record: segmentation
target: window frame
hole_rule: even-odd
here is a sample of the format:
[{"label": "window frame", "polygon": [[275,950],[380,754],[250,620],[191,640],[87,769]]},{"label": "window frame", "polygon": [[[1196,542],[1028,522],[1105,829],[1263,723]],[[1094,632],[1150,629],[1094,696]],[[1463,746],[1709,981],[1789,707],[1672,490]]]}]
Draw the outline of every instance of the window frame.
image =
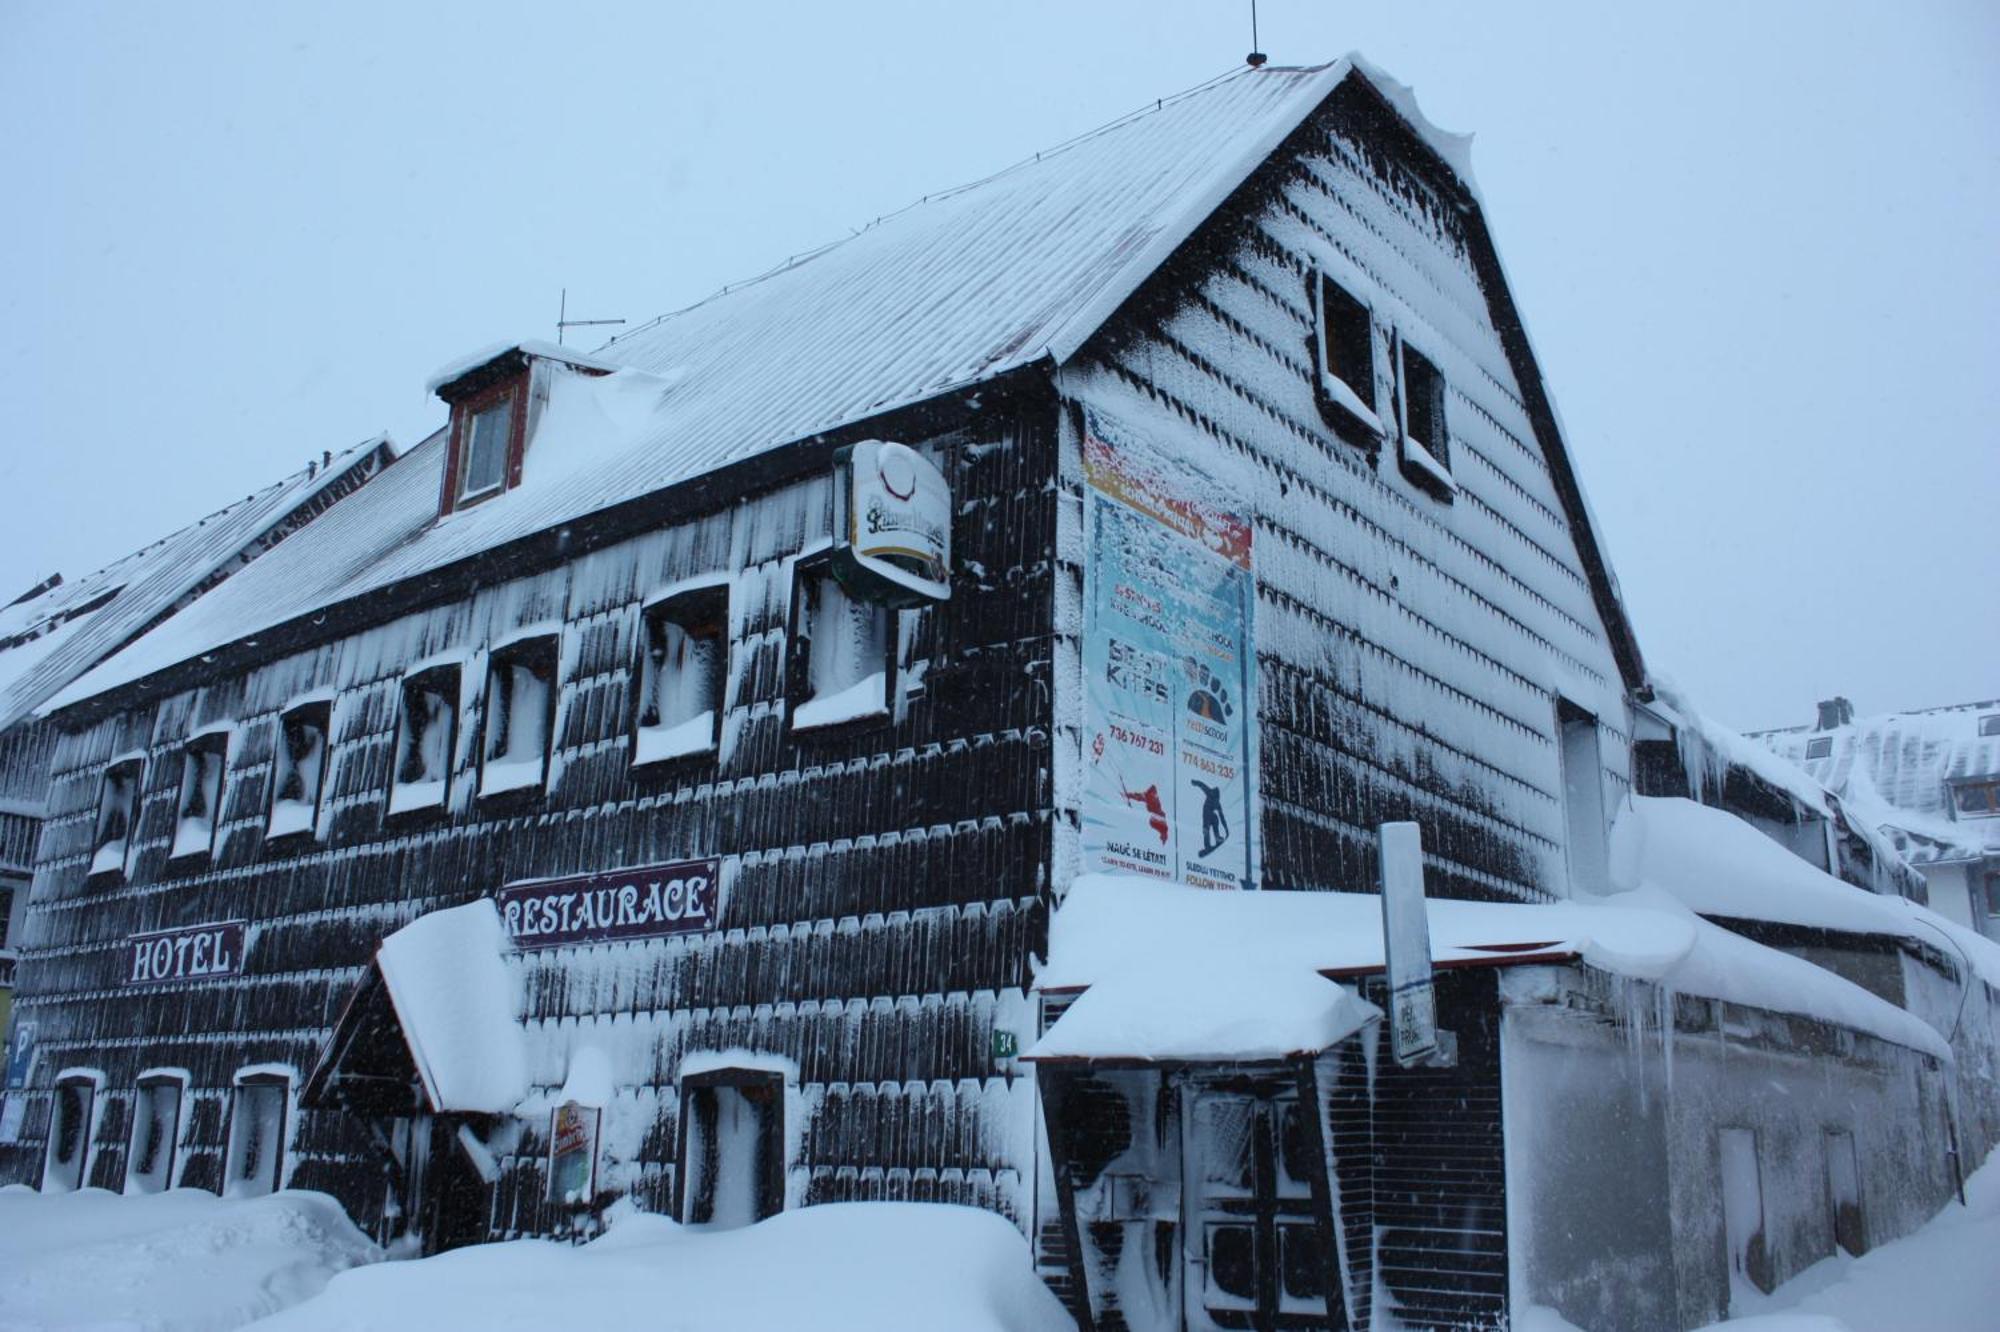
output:
[{"label": "window frame", "polygon": [[[1434,360],[1406,338],[1397,338],[1397,405],[1400,465],[1406,477],[1441,501],[1450,502],[1458,487],[1451,466],[1450,430],[1447,409],[1448,381]],[[1422,417],[1428,439],[1419,434],[1413,421],[1415,401],[1423,398]]]},{"label": "window frame", "polygon": [[[172,834],[168,846],[169,863],[211,859],[222,827],[222,806],[228,787],[228,771],[232,733],[228,727],[210,727],[189,735],[181,747],[181,772],[176,794]],[[201,767],[211,758],[216,764],[213,795],[207,795],[207,835],[200,845],[183,846],[183,824],[190,819],[188,809],[194,782],[202,779]]]},{"label": "window frame", "polygon": [[[125,1176],[122,1193],[128,1196],[166,1192],[174,1187],[180,1160],[181,1139],[188,1120],[188,1102],[191,1080],[188,1071],[177,1069],[146,1069],[135,1079],[125,1161]],[[159,1169],[135,1176],[141,1149],[140,1134],[142,1126],[151,1119],[140,1115],[143,1098],[163,1087],[173,1087],[176,1097],[173,1120],[164,1147],[167,1159]],[[156,1176],[159,1182],[151,1187],[134,1187],[138,1180]]]},{"label": "window frame", "polygon": [[[859,598],[839,582],[831,550],[800,557],[794,564],[787,621],[786,666],[787,727],[794,735],[832,733],[874,727],[892,719],[897,695],[900,615],[893,607]],[[864,606],[883,619],[882,696],[879,706],[860,712],[810,720],[800,714],[821,698],[812,688],[814,630],[810,621],[823,613],[809,602],[808,590],[832,585],[850,606]],[[832,697],[866,683],[866,675],[824,697]]]},{"label": "window frame", "polygon": [[[520,634],[489,650],[482,696],[481,734],[478,749],[477,795],[484,800],[507,798],[526,800],[538,797],[546,792],[555,744],[555,721],[560,683],[560,631],[552,630]],[[511,673],[524,669],[542,681],[545,691],[541,722],[542,744],[535,778],[497,786],[489,783],[490,766],[507,759],[492,752],[496,737],[504,736],[511,745],[514,719],[512,701],[515,684]]]},{"label": "window frame", "polygon": [[[115,759],[107,765],[99,779],[99,793],[92,840],[92,852],[87,875],[90,879],[128,878],[137,841],[138,822],[142,811],[147,760],[143,753],[134,753]],[[124,802],[125,827],[115,839],[107,836],[105,830],[113,786],[121,777],[130,778]],[[118,842],[118,864],[100,866],[100,861],[114,840]]]},{"label": "window frame", "polygon": [[[1323,414],[1336,433],[1366,447],[1377,447],[1386,431],[1379,412],[1379,388],[1375,371],[1375,323],[1372,307],[1324,268],[1315,265],[1309,272],[1309,298],[1312,312],[1315,389]],[[1351,354],[1359,350],[1364,366],[1335,366],[1335,354],[1342,349]],[[1358,384],[1344,371],[1363,370],[1364,376]],[[1359,349],[1350,344],[1354,334],[1359,331],[1364,343]]]},{"label": "window frame", "polygon": [[[720,1161],[721,1155],[715,1136],[720,1095],[737,1095],[762,1112],[758,1126],[761,1146],[755,1205],[757,1213],[751,1225],[785,1211],[785,1181],[788,1175],[786,1110],[787,1078],[775,1069],[731,1065],[682,1075],[678,1088],[679,1107],[674,1179],[673,1216],[684,1225],[714,1225],[714,1176],[704,1176],[708,1191],[690,1196],[691,1177],[699,1172],[691,1167],[690,1151],[700,1151],[704,1161]],[[705,1201],[707,1209],[699,1218],[695,1217]],[[699,1108],[704,1103],[710,1107],[705,1116]]]},{"label": "window frame", "polygon": [[[329,699],[303,699],[288,705],[279,715],[272,759],[271,783],[265,818],[265,840],[269,842],[293,838],[317,840],[331,770],[333,701]],[[297,770],[297,761],[290,753],[291,736],[296,722],[302,727],[311,724],[311,719],[316,719],[321,748],[318,776],[306,822],[299,827],[275,828],[280,803],[303,804],[308,802],[288,799],[281,794],[286,778]]]},{"label": "window frame", "polygon": [[[448,514],[485,502],[520,484],[526,423],[528,368],[525,364],[486,387],[452,403],[448,455],[440,513]],[[500,477],[496,483],[473,492],[467,489],[471,474],[471,452],[477,420],[484,414],[504,407],[510,412],[500,465]]]},{"label": "window frame", "polygon": [[[226,1198],[263,1197],[280,1191],[284,1188],[286,1147],[294,1116],[292,1097],[294,1078],[290,1073],[259,1067],[239,1069],[232,1080],[229,1120],[223,1155],[220,1196]],[[242,1115],[252,1091],[276,1090],[279,1096],[279,1113],[272,1156],[271,1176],[268,1188],[253,1191],[240,1187],[252,1178],[240,1172],[242,1159],[238,1153],[248,1147],[239,1135],[243,1127]]]},{"label": "window frame", "polygon": [[[424,816],[449,809],[463,704],[463,671],[460,663],[453,662],[417,667],[407,672],[399,682],[398,717],[395,746],[392,756],[385,813],[390,817]],[[411,733],[412,699],[419,694],[435,694],[446,701],[445,722],[447,729],[442,748],[443,771],[437,778],[406,782],[401,776]],[[434,779],[438,789],[435,798],[398,800],[400,792],[429,785]]]},{"label": "window frame", "polygon": [[[76,1192],[88,1186],[96,1145],[96,1130],[102,1107],[103,1075],[93,1069],[64,1069],[57,1074],[51,1089],[50,1112],[43,1154],[43,1168],[39,1187],[41,1192]],[[57,1164],[56,1151],[62,1139],[58,1129],[64,1092],[79,1088],[83,1094],[80,1135],[77,1147],[77,1161],[72,1178],[51,1191],[50,1174]]]},{"label": "window frame", "polygon": [[[727,709],[732,646],[730,582],[724,578],[676,586],[647,600],[641,607],[637,659],[633,672],[630,732],[632,768],[653,768],[676,761],[713,757],[719,750],[723,718]],[[678,629],[684,638],[712,640],[716,653],[709,693],[711,725],[704,741],[683,748],[662,744],[660,754],[645,754],[647,733],[663,737],[699,721],[700,712],[693,712],[675,722],[646,723],[645,717],[664,677],[665,645],[661,642],[669,627]]]},{"label": "window frame", "polygon": [[[1955,820],[1992,818],[2000,815],[2000,780],[1984,780],[1953,782],[1950,786],[1952,816]],[[1984,807],[1968,808],[1964,802],[1965,794],[1974,791],[1984,792]]]},{"label": "window frame", "polygon": [[1803,755],[1804,761],[1815,761],[1831,757],[1834,739],[1830,736],[1808,737]]}]

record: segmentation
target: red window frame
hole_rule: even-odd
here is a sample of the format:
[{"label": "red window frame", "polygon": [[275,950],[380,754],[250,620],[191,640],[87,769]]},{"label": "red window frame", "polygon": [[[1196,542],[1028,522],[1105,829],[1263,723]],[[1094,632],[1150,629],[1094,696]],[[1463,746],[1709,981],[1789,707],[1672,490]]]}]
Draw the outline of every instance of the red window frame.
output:
[{"label": "red window frame", "polygon": [[[487,387],[452,403],[449,449],[444,472],[439,512],[444,515],[494,498],[520,484],[525,447],[528,367],[524,366]],[[458,480],[463,469],[470,425],[480,413],[505,401],[511,401],[512,412],[502,486],[475,496],[459,497]]]}]

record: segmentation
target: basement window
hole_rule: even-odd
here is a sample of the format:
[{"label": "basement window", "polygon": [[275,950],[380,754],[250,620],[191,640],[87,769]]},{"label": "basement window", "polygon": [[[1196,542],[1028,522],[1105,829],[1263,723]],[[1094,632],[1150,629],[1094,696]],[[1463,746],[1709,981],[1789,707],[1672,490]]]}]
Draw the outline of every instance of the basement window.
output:
[{"label": "basement window", "polygon": [[173,1074],[142,1076],[135,1094],[124,1191],[128,1194],[153,1194],[172,1188],[185,1090],[183,1080]]},{"label": "basement window", "polygon": [[556,635],[542,635],[515,641],[492,652],[485,693],[485,742],[483,746],[479,792],[484,796],[543,787],[546,780],[556,692],[558,641]]},{"label": "basement window", "polygon": [[394,814],[442,807],[446,804],[456,731],[459,669],[456,665],[429,668],[406,677],[402,686],[400,723],[388,812]]},{"label": "basement window", "polygon": [[1370,444],[1383,432],[1376,408],[1372,318],[1369,307],[1321,271],[1313,274],[1313,286],[1318,389],[1332,423],[1345,434],[1359,427]]},{"label": "basement window", "polygon": [[835,577],[830,562],[822,560],[797,565],[792,597],[788,675],[789,708],[794,731],[881,718],[888,714],[895,615],[888,607],[856,599]]},{"label": "basement window", "polygon": [[727,674],[728,628],[728,595],[726,586],[717,585],[665,597],[647,606],[643,614],[643,655],[639,664],[632,763],[640,765],[714,751],[718,743]]},{"label": "basement window", "polygon": [[331,709],[329,700],[296,704],[282,715],[274,769],[272,797],[266,832],[268,838],[316,832],[327,770]]},{"label": "basement window", "polygon": [[1815,737],[1808,739],[1804,755],[1806,760],[1816,760],[1830,757],[1832,750],[1832,737]]},{"label": "basement window", "polygon": [[89,871],[91,875],[126,873],[130,846],[135,834],[144,766],[144,760],[137,756],[114,762],[107,770],[102,780],[93,843],[93,854]]},{"label": "basement window", "polygon": [[181,780],[177,797],[175,831],[169,854],[170,859],[211,855],[219,822],[229,739],[227,731],[216,730],[191,737],[183,747]]},{"label": "basement window", "polygon": [[239,1074],[233,1091],[223,1196],[232,1198],[261,1196],[278,1191],[282,1182],[283,1148],[290,1083],[282,1074]]},{"label": "basement window", "polygon": [[42,1192],[72,1192],[82,1187],[87,1176],[95,1106],[99,1085],[97,1078],[87,1074],[60,1076],[54,1090],[42,1185]]},{"label": "basement window", "polygon": [[1457,488],[1452,474],[1445,400],[1445,381],[1435,365],[1422,353],[1403,342],[1400,352],[1400,372],[1402,424],[1401,464],[1406,477],[1442,498],[1448,499]]}]

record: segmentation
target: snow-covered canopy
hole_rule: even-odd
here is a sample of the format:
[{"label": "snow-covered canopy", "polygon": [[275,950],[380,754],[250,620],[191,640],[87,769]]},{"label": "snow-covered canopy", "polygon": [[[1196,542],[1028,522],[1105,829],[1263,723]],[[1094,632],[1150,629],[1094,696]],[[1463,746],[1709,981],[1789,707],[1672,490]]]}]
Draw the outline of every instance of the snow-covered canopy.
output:
[{"label": "snow-covered canopy", "polygon": [[[1088,875],[1077,878],[1052,921],[1048,962],[1036,980],[1044,992],[1110,985],[1110,994],[1133,1002],[1086,1007],[1087,992],[1030,1052],[1030,1057],[1083,1054],[1109,1059],[1122,1024],[1142,1036],[1150,1019],[1132,1009],[1180,992],[1177,1011],[1198,1009],[1211,973],[1233,986],[1257,975],[1268,986],[1303,975],[1356,976],[1383,969],[1381,899],[1370,892],[1211,892],[1132,876]],[[1635,900],[1618,897],[1564,903],[1511,904],[1434,900],[1427,902],[1434,962],[1440,967],[1573,960],[1610,974],[1652,982],[1681,993],[1827,1021],[1948,1059],[1950,1050],[1928,1024],[1831,972],[1711,925],[1663,891]],[[1282,982],[1286,1011],[1266,1018],[1273,1029],[1291,1035],[1314,1017],[1303,983]],[[1082,1037],[1063,1036],[1063,1025],[1080,1012],[1090,1030]],[[1248,1057],[1266,1057],[1280,1041],[1270,1041]]]},{"label": "snow-covered canopy", "polygon": [[519,980],[507,961],[510,945],[492,900],[485,899],[424,915],[384,939],[376,959],[433,1110],[498,1113],[510,1112],[528,1091],[527,1060],[520,1021],[521,999]]}]

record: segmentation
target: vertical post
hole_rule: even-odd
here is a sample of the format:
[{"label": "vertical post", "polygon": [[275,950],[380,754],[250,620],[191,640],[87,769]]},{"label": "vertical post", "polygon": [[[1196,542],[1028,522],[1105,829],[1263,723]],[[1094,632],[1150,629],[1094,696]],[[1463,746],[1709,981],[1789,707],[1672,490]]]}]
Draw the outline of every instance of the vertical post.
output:
[{"label": "vertical post", "polygon": [[1407,1066],[1428,1059],[1439,1050],[1428,923],[1424,892],[1420,825],[1413,822],[1391,822],[1378,826],[1378,836],[1386,971],[1393,1055],[1399,1065]]}]

